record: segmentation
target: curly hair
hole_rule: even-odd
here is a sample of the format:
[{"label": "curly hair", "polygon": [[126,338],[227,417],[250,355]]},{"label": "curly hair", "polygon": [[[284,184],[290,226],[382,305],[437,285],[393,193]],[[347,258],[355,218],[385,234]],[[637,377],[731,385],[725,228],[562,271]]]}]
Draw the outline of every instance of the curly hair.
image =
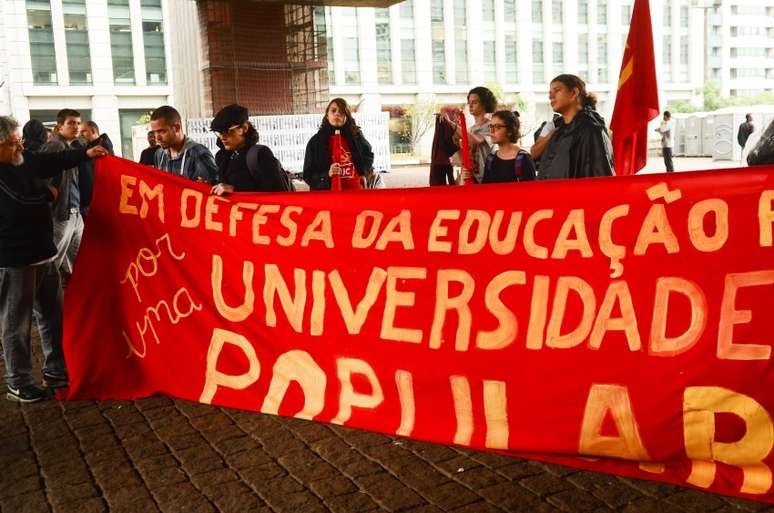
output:
[{"label": "curly hair", "polygon": [[497,104],[497,100],[494,94],[491,90],[487,88],[482,86],[478,86],[470,90],[467,96],[468,101],[472,94],[477,95],[486,113],[492,113],[496,110]]},{"label": "curly hair", "polygon": [[521,135],[521,129],[519,113],[515,111],[503,110],[499,110],[493,114],[492,118],[496,117],[502,121],[506,128],[509,141],[516,144]]}]

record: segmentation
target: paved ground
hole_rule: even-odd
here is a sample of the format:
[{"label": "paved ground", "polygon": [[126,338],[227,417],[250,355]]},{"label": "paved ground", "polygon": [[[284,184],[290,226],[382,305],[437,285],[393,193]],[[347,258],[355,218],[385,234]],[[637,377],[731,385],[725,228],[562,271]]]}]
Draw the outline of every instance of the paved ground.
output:
[{"label": "paved ground", "polygon": [[[220,408],[160,397],[128,402],[47,402],[23,406],[0,399],[0,513],[96,513],[108,511],[118,513],[299,513],[330,512],[353,513],[380,511],[415,513],[566,512],[682,513],[774,511],[774,507],[646,481],[639,481],[432,444],[410,441],[344,428]],[[390,186],[423,185],[427,169],[411,167],[385,175]]]}]

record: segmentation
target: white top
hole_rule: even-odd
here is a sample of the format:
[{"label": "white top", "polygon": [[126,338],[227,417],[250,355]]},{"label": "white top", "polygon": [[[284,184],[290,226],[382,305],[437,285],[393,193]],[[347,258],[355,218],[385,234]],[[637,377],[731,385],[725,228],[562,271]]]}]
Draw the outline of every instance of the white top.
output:
[{"label": "white top", "polygon": [[663,148],[674,148],[674,132],[675,124],[674,120],[670,119],[670,120],[662,122],[657,130],[662,136],[661,144]]},{"label": "white top", "polygon": [[555,127],[554,123],[552,118],[546,122],[543,126],[540,132],[539,137],[540,138],[547,136],[549,132],[555,128]]}]

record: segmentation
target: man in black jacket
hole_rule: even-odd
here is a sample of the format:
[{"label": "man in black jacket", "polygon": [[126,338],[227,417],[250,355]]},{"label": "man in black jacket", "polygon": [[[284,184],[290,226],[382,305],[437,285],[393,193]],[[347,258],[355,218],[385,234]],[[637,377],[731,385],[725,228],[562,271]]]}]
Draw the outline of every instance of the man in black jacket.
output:
[{"label": "man in black jacket", "polygon": [[107,154],[106,150],[100,146],[48,153],[34,153],[23,150],[17,123],[12,117],[0,116],[0,320],[6,372],[7,399],[21,402],[35,402],[44,398],[47,393],[34,384],[31,372],[32,366],[30,339],[31,320],[34,312],[41,338],[44,358],[43,384],[52,388],[67,387],[68,381],[61,343],[62,331],[62,292],[59,275],[54,263],[57,250],[53,240],[53,225],[48,204],[53,198],[46,181],[88,159]]},{"label": "man in black jacket", "polygon": [[[79,165],[78,170],[78,184],[81,194],[80,206],[81,215],[85,220],[92,197],[95,177],[95,170],[93,161],[89,160]],[[107,150],[109,154],[114,155],[114,150],[112,142],[107,134],[100,135],[99,128],[96,122],[90,120],[82,123],[80,134],[81,140],[89,147],[99,144]]]}]

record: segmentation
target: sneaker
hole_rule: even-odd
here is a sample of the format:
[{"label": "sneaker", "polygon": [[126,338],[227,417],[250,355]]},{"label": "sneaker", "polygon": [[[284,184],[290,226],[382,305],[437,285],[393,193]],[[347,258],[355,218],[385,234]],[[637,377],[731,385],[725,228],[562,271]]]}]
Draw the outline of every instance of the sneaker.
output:
[{"label": "sneaker", "polygon": [[58,389],[65,388],[69,387],[69,380],[67,374],[57,374],[53,373],[43,372],[43,385],[48,388],[54,389]]},{"label": "sneaker", "polygon": [[8,400],[23,403],[32,403],[40,401],[47,397],[46,391],[34,385],[25,385],[15,388],[7,385],[7,392],[6,397]]}]

